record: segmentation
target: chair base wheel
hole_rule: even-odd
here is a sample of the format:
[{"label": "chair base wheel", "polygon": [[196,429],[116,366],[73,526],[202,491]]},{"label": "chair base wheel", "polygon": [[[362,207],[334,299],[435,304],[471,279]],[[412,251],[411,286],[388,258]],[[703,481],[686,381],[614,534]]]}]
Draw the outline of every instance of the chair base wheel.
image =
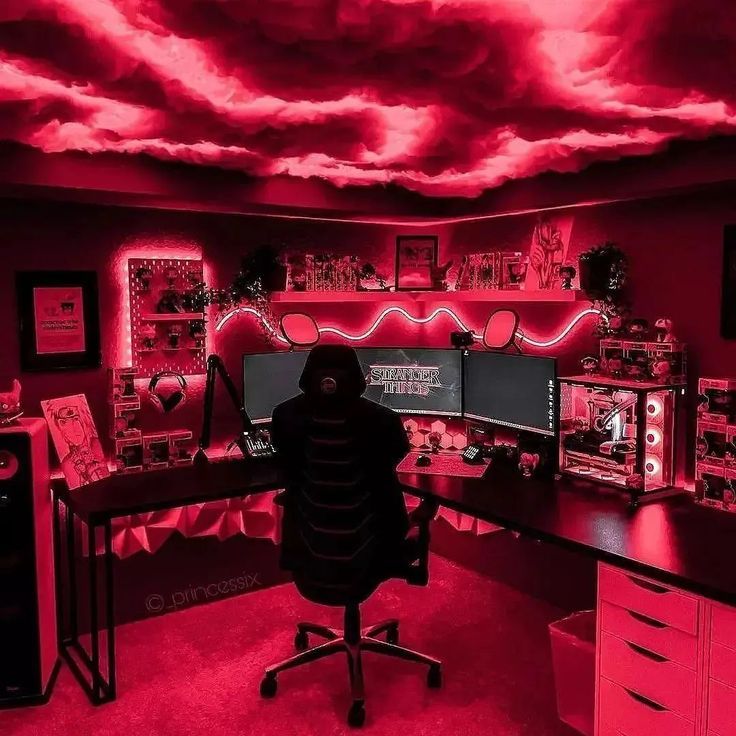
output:
[{"label": "chair base wheel", "polygon": [[427,687],[435,689],[442,687],[442,672],[440,666],[436,665],[432,665],[429,669],[427,676]]},{"label": "chair base wheel", "polygon": [[309,647],[309,642],[308,633],[300,631],[295,635],[294,644],[294,648],[299,652],[307,650]]},{"label": "chair base wheel", "polygon": [[354,701],[349,710],[347,720],[349,726],[353,728],[360,728],[364,725],[366,714],[363,701]]},{"label": "chair base wheel", "polygon": [[275,675],[266,674],[260,684],[260,695],[264,698],[272,698],[276,695],[277,689],[277,680]]}]

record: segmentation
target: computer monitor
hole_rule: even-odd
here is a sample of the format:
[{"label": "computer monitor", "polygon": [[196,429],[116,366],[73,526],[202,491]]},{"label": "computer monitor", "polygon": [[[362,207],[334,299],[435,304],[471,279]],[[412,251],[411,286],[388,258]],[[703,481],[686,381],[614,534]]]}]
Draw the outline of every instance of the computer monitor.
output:
[{"label": "computer monitor", "polygon": [[460,350],[422,348],[360,348],[356,350],[366,379],[367,387],[364,397],[403,414],[420,414],[450,416],[462,416],[462,355]]},{"label": "computer monitor", "polygon": [[[360,348],[356,350],[367,384],[365,397],[402,413],[453,416],[462,416],[462,357],[460,351],[445,349]],[[270,421],[273,410],[278,404],[300,393],[298,384],[309,351],[294,351],[243,355],[243,392],[245,409],[254,425]]]},{"label": "computer monitor", "polygon": [[467,351],[464,361],[464,417],[512,428],[552,436],[556,433],[557,409],[556,360],[552,358],[493,352]]},{"label": "computer monitor", "polygon": [[243,397],[245,409],[252,422],[258,424],[269,422],[274,408],[279,404],[299,394],[300,390],[298,385],[309,351],[296,351],[247,354],[243,355]]}]

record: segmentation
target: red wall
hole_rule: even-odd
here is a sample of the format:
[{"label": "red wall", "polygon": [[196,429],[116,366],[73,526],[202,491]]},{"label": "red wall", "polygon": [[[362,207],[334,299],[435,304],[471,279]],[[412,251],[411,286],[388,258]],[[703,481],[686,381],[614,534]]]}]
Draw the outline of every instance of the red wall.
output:
[{"label": "red wall", "polygon": [[[124,294],[120,267],[125,258],[143,255],[203,255],[213,283],[222,285],[236,273],[241,255],[249,248],[264,242],[283,244],[284,248],[356,254],[390,268],[396,234],[423,230],[397,226],[299,221],[245,216],[106,207],[90,205],[0,200],[4,261],[0,276],[0,313],[6,317],[7,330],[4,354],[0,366],[0,389],[19,374],[14,279],[16,269],[95,269],[99,274],[104,367],[119,364]],[[698,374],[736,374],[736,343],[719,337],[720,286],[723,224],[736,221],[736,204],[728,193],[719,196],[711,193],[569,210],[575,217],[571,238],[571,254],[606,239],[617,241],[628,253],[631,264],[630,290],[635,312],[651,320],[664,315],[673,318],[678,335],[690,344],[690,375],[693,383]],[[463,252],[493,249],[528,249],[534,215],[525,215],[446,225],[424,230],[440,235],[441,259],[457,258]],[[38,415],[40,399],[79,392],[86,392],[101,434],[107,434],[106,383],[104,369],[21,375],[27,414]],[[242,352],[267,349],[250,318],[242,316],[232,320],[214,339],[214,349],[223,355],[230,370],[239,382]],[[391,317],[371,339],[372,344],[445,344],[453,323],[443,318],[427,328],[410,327],[398,317]],[[387,304],[366,302],[316,305],[309,309],[322,325],[331,324],[362,331]],[[537,334],[554,333],[582,304],[519,304],[523,328]],[[201,407],[194,394],[186,407],[165,418],[148,409],[143,418],[145,429],[188,427],[197,430]],[[555,351],[560,358],[562,373],[576,369],[579,356],[593,347],[590,325],[584,325]],[[489,305],[463,303],[454,306],[471,327],[481,329],[489,310]],[[237,429],[227,405],[220,401],[216,419],[216,439],[226,440]],[[437,303],[402,304],[419,317],[449,300],[438,293]],[[191,382],[195,390],[202,385],[201,378]]]},{"label": "red wall", "polygon": [[[0,390],[20,375],[27,415],[39,415],[41,398],[86,392],[101,434],[105,436],[108,423],[105,368],[121,361],[122,305],[125,301],[120,266],[127,257],[147,255],[204,256],[213,283],[223,285],[236,273],[241,255],[250,247],[269,241],[304,250],[355,253],[387,266],[392,261],[395,234],[419,231],[405,227],[311,222],[34,201],[0,200],[3,263],[0,269],[0,314],[5,318],[6,332],[0,359]],[[678,335],[689,343],[691,388],[699,374],[736,375],[736,343],[719,337],[720,286],[723,224],[736,222],[736,200],[726,191],[720,195],[707,194],[576,209],[571,238],[572,253],[606,239],[617,241],[628,253],[631,264],[630,292],[636,313],[651,320],[662,314],[673,318]],[[103,345],[103,369],[22,375],[19,371],[14,272],[23,269],[92,269],[98,271]],[[238,536],[223,546],[212,538],[169,542],[151,561],[148,555],[136,555],[120,564],[119,616],[126,620],[146,615],[145,601],[151,592],[172,597],[176,591],[228,577],[246,559],[248,572],[258,572],[262,586],[280,581],[271,544]],[[438,531],[439,551],[474,567],[479,559],[494,561],[494,569],[514,559],[511,584],[525,585],[538,596],[555,595],[557,604],[565,583],[550,572],[540,575],[545,550],[521,563],[516,542],[501,535],[460,540]],[[534,217],[526,215],[444,226],[427,230],[439,234],[442,260],[464,252],[494,249],[527,250]],[[214,340],[214,349],[224,356],[229,369],[239,382],[241,353],[266,348],[249,317],[238,317]],[[373,344],[445,344],[452,325],[444,320],[431,329],[409,328],[393,316],[372,339]],[[311,310],[321,323],[363,330],[386,304],[365,303],[316,305]],[[553,332],[582,305],[533,303],[520,306],[523,327],[538,334]],[[195,394],[182,410],[164,418],[148,406],[143,418],[146,429],[189,427],[197,433],[202,407]],[[589,325],[584,325],[558,349],[562,372],[577,370],[577,359],[594,346]],[[227,404],[219,402],[215,422],[215,440],[223,442],[238,428]],[[463,303],[455,306],[473,329],[482,327],[489,306]],[[694,413],[691,390],[689,436],[682,448],[681,464],[692,465],[692,421]],[[442,303],[440,294],[437,304],[403,304],[418,317]],[[579,599],[565,596],[570,608],[581,605]],[[169,573],[174,569],[187,570],[180,580]],[[546,574],[556,583],[539,587]],[[591,571],[582,577],[594,584]],[[201,379],[192,382],[201,390]]]},{"label": "red wall", "polygon": [[[357,254],[390,271],[393,261],[395,234],[417,229],[361,224],[307,222],[238,216],[6,200],[0,204],[0,216],[4,222],[5,266],[0,274],[0,313],[8,317],[7,352],[0,368],[0,387],[19,374],[14,271],[30,269],[96,269],[99,280],[103,354],[103,369],[22,375],[24,405],[28,414],[38,414],[40,399],[80,392],[86,393],[101,434],[105,435],[108,423],[105,368],[120,364],[123,359],[123,305],[127,302],[122,268],[126,258],[140,256],[204,257],[206,273],[213,284],[222,285],[229,281],[238,269],[240,258],[247,249],[264,242],[283,244],[284,248]],[[495,247],[527,247],[533,221],[528,216],[466,228],[440,227],[431,230],[441,236],[442,258],[457,257],[460,252]],[[239,383],[241,353],[269,349],[251,317],[241,316],[230,320],[223,331],[212,336],[210,346],[224,357],[227,367]],[[449,345],[449,332],[457,326],[445,316],[425,328],[413,326],[394,315],[366,342],[376,345]],[[308,307],[321,325],[337,325],[351,332],[362,332],[390,302],[366,302],[341,304],[318,304]],[[201,406],[198,400],[203,382],[201,377],[190,380],[190,401],[182,409],[164,418],[148,406],[141,419],[146,430],[199,427]],[[580,304],[539,304],[520,305],[522,324],[535,333],[553,332],[580,308]],[[228,404],[221,400],[217,405],[214,439],[225,442],[238,428]],[[453,307],[470,326],[480,332],[488,314],[488,305],[465,304]],[[436,303],[400,303],[412,314],[421,318],[440,305],[453,306],[451,300],[439,293]],[[583,350],[591,331],[585,326],[567,343]],[[296,308],[275,304],[275,310]]]}]

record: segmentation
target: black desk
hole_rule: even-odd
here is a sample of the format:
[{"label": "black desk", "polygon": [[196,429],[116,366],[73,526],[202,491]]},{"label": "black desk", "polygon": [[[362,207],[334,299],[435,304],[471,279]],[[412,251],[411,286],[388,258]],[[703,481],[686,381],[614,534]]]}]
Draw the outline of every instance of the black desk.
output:
[{"label": "black desk", "polygon": [[[432,499],[443,506],[518,531],[533,538],[567,547],[620,567],[731,605],[736,605],[736,566],[732,562],[736,541],[736,515],[697,506],[688,497],[673,498],[631,509],[627,498],[608,487],[593,482],[564,478],[558,481],[526,480],[514,471],[492,468],[485,478],[477,479],[405,473],[399,476],[406,493]],[[250,461],[230,461],[131,475],[115,476],[71,493],[62,481],[54,483],[57,560],[62,561],[61,542],[66,537],[66,561],[70,586],[68,619],[60,609],[60,632],[69,621],[69,633],[60,640],[61,652],[94,704],[114,700],[116,690],[114,628],[112,518],[227,498],[239,497],[281,488],[281,476],[272,460]],[[92,628],[92,652],[89,656],[79,643],[76,603],[74,515],[87,525],[91,533],[104,528],[104,568],[108,675],[106,680],[100,670],[100,628],[98,605],[97,557],[91,553],[88,564],[90,617]],[[60,503],[67,507],[65,535],[60,527]],[[88,672],[86,677],[71,654],[75,653]]]},{"label": "black desk", "polygon": [[736,548],[736,515],[698,505],[687,494],[631,508],[626,497],[608,486],[565,476],[554,482],[522,478],[518,472],[492,468],[483,479],[402,473],[400,479],[408,493],[436,500],[440,505],[510,529],[539,540],[560,545],[622,568],[727,604],[736,605],[736,565],[733,561]]},{"label": "black desk", "polygon": [[[115,475],[86,487],[70,491],[63,480],[53,481],[55,535],[57,570],[57,603],[60,653],[94,705],[115,700],[116,694],[113,552],[112,543],[112,520],[120,517],[217,500],[240,497],[281,488],[280,475],[273,461],[229,460],[202,466],[192,465],[137,474]],[[87,570],[88,580],[91,653],[85,650],[79,639],[78,592],[76,577],[76,551],[74,516],[87,526],[89,540],[95,540],[98,528],[103,530],[102,581],[98,581],[98,556],[94,542],[90,543]],[[105,677],[101,667],[101,638],[99,594],[104,589],[107,673]],[[69,587],[66,610],[61,585],[64,578],[61,562],[65,559]],[[60,504],[66,507],[65,530],[61,528]],[[65,549],[62,553],[62,541],[65,537]]]}]

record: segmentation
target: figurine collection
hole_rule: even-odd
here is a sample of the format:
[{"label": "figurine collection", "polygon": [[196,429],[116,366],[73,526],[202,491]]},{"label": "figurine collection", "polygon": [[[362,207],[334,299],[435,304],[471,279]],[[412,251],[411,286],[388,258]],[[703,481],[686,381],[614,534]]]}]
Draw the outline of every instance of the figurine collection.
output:
[{"label": "figurine collection", "polygon": [[696,499],[703,504],[729,511],[736,511],[736,380],[724,378],[711,378],[701,377],[698,383],[698,397],[696,443]]},{"label": "figurine collection", "polygon": [[657,318],[652,329],[647,320],[640,318],[626,320],[619,314],[613,314],[604,319],[600,327],[603,334],[600,341],[600,356],[586,355],[581,359],[580,364],[585,376],[603,376],[616,380],[636,382],[652,382],[664,385],[684,383],[686,377],[686,345],[678,340],[674,333],[672,321],[668,318]]}]

